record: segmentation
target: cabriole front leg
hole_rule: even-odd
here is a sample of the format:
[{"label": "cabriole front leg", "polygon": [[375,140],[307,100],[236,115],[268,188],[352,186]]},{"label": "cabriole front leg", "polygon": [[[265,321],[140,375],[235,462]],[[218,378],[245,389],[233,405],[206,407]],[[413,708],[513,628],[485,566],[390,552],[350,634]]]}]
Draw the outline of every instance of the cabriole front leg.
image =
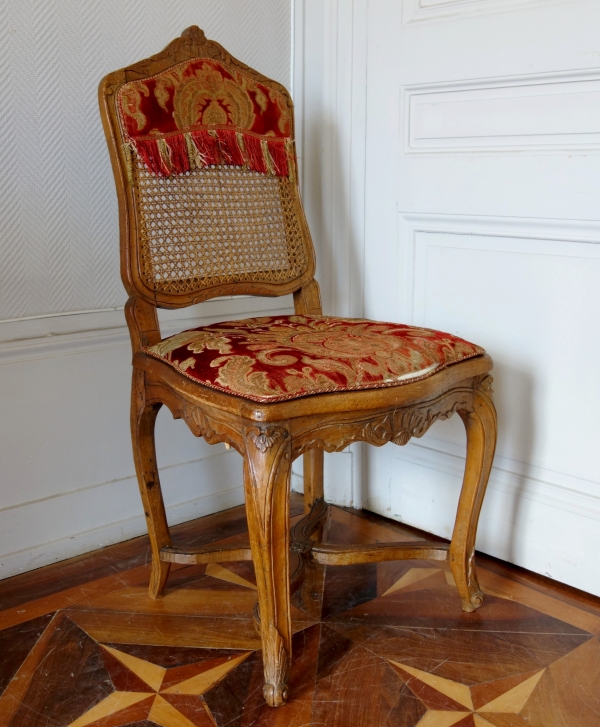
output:
[{"label": "cabriole front leg", "polygon": [[160,549],[166,546],[170,546],[171,542],[161,489],[156,458],[154,432],[156,418],[162,404],[146,405],[145,396],[144,373],[134,369],[132,385],[131,422],[132,445],[137,478],[144,509],[152,551],[152,568],[148,594],[154,599],[162,596],[171,564],[160,560]]},{"label": "cabriole front leg", "polygon": [[483,602],[483,594],[479,586],[474,563],[474,552],[478,521],[492,465],[496,444],[497,430],[496,411],[492,400],[491,377],[487,377],[475,390],[473,400],[473,411],[458,411],[465,425],[467,436],[467,454],[465,472],[449,554],[449,563],[461,598],[464,611],[471,612],[478,608]]},{"label": "cabriole front leg", "polygon": [[289,574],[289,485],[291,465],[291,440],[289,431],[283,426],[252,426],[245,427],[244,483],[250,542],[257,582],[264,670],[264,695],[268,704],[273,707],[280,706],[286,702],[291,658],[291,628]]}]

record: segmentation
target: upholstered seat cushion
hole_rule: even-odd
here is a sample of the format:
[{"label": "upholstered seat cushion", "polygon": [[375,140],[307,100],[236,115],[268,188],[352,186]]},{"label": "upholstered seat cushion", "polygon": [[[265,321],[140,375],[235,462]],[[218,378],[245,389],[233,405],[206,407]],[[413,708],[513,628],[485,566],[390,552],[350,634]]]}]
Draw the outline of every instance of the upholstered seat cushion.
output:
[{"label": "upholstered seat cushion", "polygon": [[145,349],[146,353],[166,362],[192,380],[215,389],[262,403],[282,401],[314,394],[397,386],[425,378],[450,365],[484,353],[483,349],[451,334],[399,324],[321,316],[317,317],[293,315],[289,316],[263,317],[215,324],[182,332]]}]

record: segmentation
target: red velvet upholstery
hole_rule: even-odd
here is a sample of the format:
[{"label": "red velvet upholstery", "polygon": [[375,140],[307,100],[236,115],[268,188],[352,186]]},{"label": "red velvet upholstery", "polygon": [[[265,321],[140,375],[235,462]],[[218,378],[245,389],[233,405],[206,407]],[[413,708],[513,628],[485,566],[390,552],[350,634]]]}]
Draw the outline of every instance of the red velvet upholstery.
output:
[{"label": "red velvet upholstery", "polygon": [[229,69],[212,59],[195,59],[177,65],[151,78],[124,84],[118,92],[118,107],[124,136],[150,170],[163,176],[186,172],[196,160],[204,165],[219,164],[246,165],[256,171],[284,176],[288,174],[286,141],[291,135],[291,115],[285,95],[253,80],[242,71]]},{"label": "red velvet upholstery", "polygon": [[400,385],[430,376],[447,366],[484,353],[483,349],[453,335],[437,331],[398,324],[330,317],[278,316],[225,322],[182,332],[146,349],[146,353],[166,362],[188,377],[204,385],[258,402],[275,402],[319,393],[378,388]]}]

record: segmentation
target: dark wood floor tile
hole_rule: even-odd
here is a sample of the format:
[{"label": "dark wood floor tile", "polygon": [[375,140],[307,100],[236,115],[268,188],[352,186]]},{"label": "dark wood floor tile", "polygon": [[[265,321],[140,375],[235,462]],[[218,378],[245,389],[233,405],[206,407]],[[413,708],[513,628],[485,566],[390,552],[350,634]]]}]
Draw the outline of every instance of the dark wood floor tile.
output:
[{"label": "dark wood floor tile", "polygon": [[575,626],[583,630],[600,636],[600,613],[595,613],[593,609],[582,610],[576,603],[568,603],[556,597],[556,590],[549,589],[545,592],[539,587],[534,589],[523,583],[515,582],[508,577],[502,576],[480,567],[479,574],[480,582],[485,592],[493,595],[497,594],[505,598],[519,602],[535,609],[540,612]]},{"label": "dark wood floor tile", "polygon": [[149,685],[129,669],[120,661],[107,650],[103,649],[101,652],[105,667],[109,674],[112,683],[115,690],[119,691],[134,692],[149,692]]},{"label": "dark wood floor tile", "polygon": [[377,595],[377,564],[359,564],[347,566],[328,566],[326,570],[322,607],[322,618],[326,619],[334,617],[367,602],[371,602]]},{"label": "dark wood floor tile", "polygon": [[[29,601],[37,600],[69,589],[150,563],[151,556],[148,538],[144,536],[113,546],[41,569],[0,581],[0,610],[5,610]],[[172,529],[175,541],[191,539],[197,545],[213,542],[238,533],[244,533],[247,528],[243,508],[235,508],[223,523],[223,512],[217,516],[208,516],[212,523],[202,519],[183,524]]]},{"label": "dark wood floor tile", "polygon": [[214,687],[203,695],[205,701],[212,717],[218,727],[242,727],[244,714],[245,704],[251,706],[258,698],[262,697],[262,661],[258,653],[253,653]]},{"label": "dark wood floor tile", "polygon": [[[353,727],[357,725],[376,725],[380,727],[414,727],[425,712],[424,706],[407,690],[403,689],[402,680],[386,661],[356,644],[340,642],[339,636],[331,632],[330,636],[323,634],[322,643],[330,639],[335,655],[324,663],[320,656],[313,710],[313,724],[331,727]],[[324,633],[331,630],[323,626]]]},{"label": "dark wood floor tile", "polygon": [[440,629],[419,629],[331,623],[330,628],[382,657],[470,685],[480,684],[542,669],[568,654],[589,640],[588,635],[532,634]]},{"label": "dark wood floor tile", "polygon": [[[413,673],[408,672],[404,666],[396,662],[388,661],[392,668],[396,672],[411,691],[429,710],[451,712],[463,712],[471,707],[471,701],[470,690],[460,683],[450,684],[452,688],[442,691],[434,686],[425,682]],[[468,695],[468,699],[456,700],[461,698],[460,691],[465,691]],[[435,673],[435,677],[440,676]]]},{"label": "dark wood floor tile", "polygon": [[340,522],[332,515],[328,524],[327,537],[327,542],[342,544],[365,544],[377,542],[377,539],[369,533],[369,524],[357,519],[351,519],[346,522]]},{"label": "dark wood floor tile", "polygon": [[320,621],[322,616],[322,607],[326,567],[315,563],[308,563],[305,568],[303,578],[299,587],[292,595],[292,603],[294,607],[306,614],[308,618],[314,621]]},{"label": "dark wood floor tile", "polygon": [[68,608],[87,599],[92,599],[96,596],[102,597],[111,592],[133,584],[147,583],[150,571],[149,566],[141,566],[72,588],[67,589],[46,597],[16,606],[0,612],[0,629],[8,628],[12,626],[55,611]]},{"label": "dark wood floor tile", "polygon": [[[148,570],[139,539],[29,575],[33,600],[23,593],[28,584],[21,577],[0,584],[0,602],[10,605],[0,616],[0,673],[0,726],[5,727],[66,727],[73,721],[93,727],[190,727],[344,727],[359,724],[388,727],[598,727],[600,710],[600,640],[600,610],[594,602],[523,574],[515,580],[509,567],[494,562],[478,569],[487,600],[476,614],[463,614],[447,564],[418,561],[338,568],[309,565],[303,584],[293,596],[293,656],[289,703],[281,709],[267,708],[262,695],[262,658],[252,613],[256,595],[252,563],[227,563],[208,567],[177,565],[172,568],[165,598],[153,602],[147,595]],[[323,538],[344,544],[423,539],[424,534],[382,518],[333,508]],[[243,507],[177,527],[176,540],[199,545],[214,541],[238,542],[247,538]],[[117,554],[128,567],[106,567],[109,554]],[[302,511],[302,498],[295,496],[292,511],[297,518]],[[60,608],[55,617],[43,615]]]},{"label": "dark wood floor tile", "polygon": [[158,646],[143,644],[128,644],[110,643],[105,645],[111,647],[135,657],[152,663],[167,669],[172,670],[192,664],[211,661],[215,659],[227,660],[242,655],[246,651],[231,649],[196,648],[176,646]]},{"label": "dark wood floor tile", "polygon": [[334,672],[337,666],[353,648],[354,644],[352,640],[348,638],[338,631],[322,626],[320,634],[319,652],[317,665],[316,680],[326,679],[330,674]]},{"label": "dark wood floor tile", "polygon": [[454,723],[453,727],[477,727],[475,720],[473,715],[468,715],[459,721]]},{"label": "dark wood floor tile", "polygon": [[532,727],[546,727],[550,725],[558,727],[597,727],[600,722],[600,641],[594,637],[551,665],[547,670],[541,680],[538,688],[527,703],[522,713]]},{"label": "dark wood floor tile", "polygon": [[100,646],[66,617],[54,631],[46,646],[20,705],[8,723],[8,727],[63,727],[109,695],[114,689],[104,663]]},{"label": "dark wood floor tile", "polygon": [[312,724],[311,719],[321,625],[315,625],[294,635],[292,645],[294,656],[289,686],[290,700],[286,705],[275,710],[267,706],[262,696],[262,663],[253,672],[252,681],[249,687],[249,697],[245,702],[240,727],[306,727]]},{"label": "dark wood floor tile", "polygon": [[[86,727],[122,727],[125,725],[129,726],[131,723],[148,717],[152,708],[154,700],[154,696],[149,696],[121,709],[112,710],[112,704],[108,705],[101,703],[91,710],[89,714],[84,712],[74,723],[79,727],[84,723]],[[112,711],[92,721],[94,713],[98,716],[98,710],[105,711],[104,706]]]},{"label": "dark wood floor tile", "polygon": [[0,723],[5,727],[10,724],[15,713],[20,707],[35,676],[40,663],[43,658],[48,644],[62,624],[65,619],[64,613],[57,613],[51,618],[50,622],[24,660],[14,677],[8,684],[0,698]]},{"label": "dark wood floor tile", "polygon": [[[471,693],[473,701],[473,706],[477,710],[512,691],[519,686],[526,686],[531,683],[532,688],[537,686],[543,674],[544,670],[538,669],[509,677],[479,684],[471,687]],[[526,697],[529,690],[527,689],[524,694]]]},{"label": "dark wood floor tile", "polygon": [[53,614],[49,614],[2,631],[0,631],[0,695],[1,695],[51,620]]},{"label": "dark wood floor tile", "polygon": [[331,618],[337,621],[356,621],[363,620],[372,624],[412,627],[513,632],[586,634],[583,630],[519,603],[490,595],[486,596],[483,606],[473,613],[462,612],[455,588],[448,585],[405,593],[401,590],[386,596],[376,598],[354,608],[334,614]]}]

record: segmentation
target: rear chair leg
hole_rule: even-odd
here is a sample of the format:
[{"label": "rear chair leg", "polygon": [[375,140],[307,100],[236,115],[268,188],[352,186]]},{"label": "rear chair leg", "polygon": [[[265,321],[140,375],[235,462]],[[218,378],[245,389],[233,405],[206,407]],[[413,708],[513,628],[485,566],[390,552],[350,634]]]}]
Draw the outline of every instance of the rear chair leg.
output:
[{"label": "rear chair leg", "polygon": [[324,499],[324,479],[323,475],[324,463],[324,450],[315,448],[307,452],[303,456],[304,480],[304,509],[305,513],[309,513],[316,499]]},{"label": "rear chair leg", "polygon": [[449,562],[462,602],[463,610],[469,612],[476,610],[483,602],[483,594],[479,586],[474,564],[474,549],[479,517],[490,473],[495,450],[497,432],[496,413],[491,396],[491,378],[487,377],[474,392],[474,412],[460,411],[467,433],[467,454],[465,472],[449,554]]},{"label": "rear chair leg", "polygon": [[144,509],[152,551],[152,568],[148,594],[154,599],[162,597],[171,564],[160,561],[160,549],[166,546],[170,546],[171,542],[160,484],[156,458],[154,433],[156,417],[162,404],[146,405],[144,391],[144,372],[134,370],[132,386],[131,424],[132,443],[136,472]]}]

